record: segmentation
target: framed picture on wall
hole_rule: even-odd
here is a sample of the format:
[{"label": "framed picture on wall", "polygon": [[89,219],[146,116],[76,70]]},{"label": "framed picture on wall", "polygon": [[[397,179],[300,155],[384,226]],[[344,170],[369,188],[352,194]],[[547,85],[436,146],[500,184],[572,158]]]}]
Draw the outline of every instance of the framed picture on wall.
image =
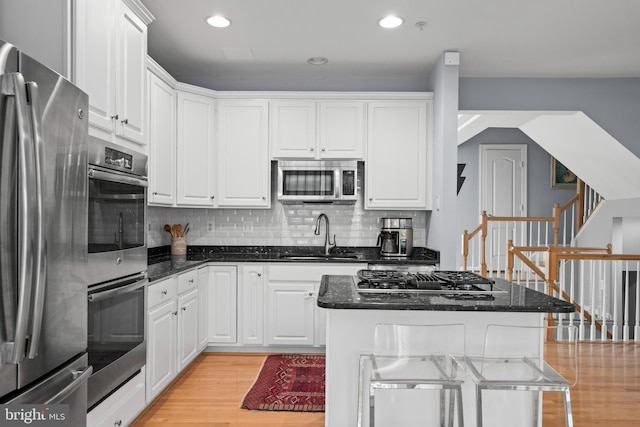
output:
[{"label": "framed picture on wall", "polygon": [[560,162],[552,156],[551,159],[551,188],[575,188],[577,183],[577,176]]}]

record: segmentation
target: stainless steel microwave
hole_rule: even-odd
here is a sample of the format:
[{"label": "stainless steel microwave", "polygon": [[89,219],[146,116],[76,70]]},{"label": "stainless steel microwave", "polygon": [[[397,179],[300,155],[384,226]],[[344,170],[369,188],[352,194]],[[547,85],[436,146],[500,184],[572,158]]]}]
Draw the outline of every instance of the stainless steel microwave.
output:
[{"label": "stainless steel microwave", "polygon": [[277,165],[277,180],[278,184],[277,195],[279,201],[284,204],[307,203],[329,203],[354,204],[357,200],[357,161],[280,161]]}]

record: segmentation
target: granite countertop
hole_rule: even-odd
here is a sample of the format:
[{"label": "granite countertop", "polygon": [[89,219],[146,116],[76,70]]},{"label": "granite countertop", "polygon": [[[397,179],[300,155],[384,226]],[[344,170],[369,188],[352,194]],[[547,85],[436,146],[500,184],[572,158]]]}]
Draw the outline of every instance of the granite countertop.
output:
[{"label": "granite countertop", "polygon": [[[289,263],[293,262],[316,263],[359,263],[397,265],[401,264],[418,265],[435,265],[439,263],[439,252],[426,248],[414,247],[412,256],[395,258],[381,257],[378,247],[340,247],[331,252],[339,257],[322,258],[322,247],[283,246],[189,246],[185,256],[171,256],[169,246],[149,249],[148,268],[149,281],[154,281],[208,262],[235,263],[252,262],[270,262]],[[290,257],[302,254],[303,259]],[[340,258],[346,255],[353,257]],[[317,256],[317,258],[305,258]]]},{"label": "granite countertop", "polygon": [[409,292],[398,294],[362,294],[357,292],[352,276],[325,275],[322,279],[317,300],[317,305],[322,308],[335,309],[357,309],[457,311],[530,312],[557,313],[570,313],[575,311],[575,307],[567,302],[501,279],[496,279],[494,289],[503,292],[495,293],[492,300],[468,300],[455,299],[429,293]]}]

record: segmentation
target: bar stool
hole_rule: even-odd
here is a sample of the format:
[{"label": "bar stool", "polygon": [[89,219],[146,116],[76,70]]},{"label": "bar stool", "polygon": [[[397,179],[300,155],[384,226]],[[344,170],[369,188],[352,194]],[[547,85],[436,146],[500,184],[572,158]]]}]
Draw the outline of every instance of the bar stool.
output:
[{"label": "bar stool", "polygon": [[[539,401],[541,392],[549,391],[562,392],[564,399],[565,421],[567,427],[573,427],[573,421],[571,407],[570,388],[576,384],[578,372],[577,361],[577,328],[571,325],[519,326],[490,324],[486,329],[483,354],[481,358],[466,357],[467,365],[476,385],[476,407],[477,427],[483,427],[483,392],[490,390],[517,391],[533,391],[532,412],[529,418],[535,427],[539,426]],[[556,340],[558,350],[569,363],[565,373],[569,379],[562,376],[542,358],[545,338]]]},{"label": "bar stool", "polygon": [[[456,359],[464,360],[465,348],[465,329],[463,324],[412,325],[379,324],[375,326],[373,354],[360,356],[358,420],[358,427],[362,426],[363,420],[364,393],[368,393],[369,411],[369,425],[373,427],[375,423],[375,392],[379,389],[421,389],[440,390],[439,418],[439,426],[453,426],[455,408],[457,404],[457,426],[463,427],[462,396],[462,384],[464,379],[465,365]],[[449,400],[449,411],[445,410],[447,396]]]}]

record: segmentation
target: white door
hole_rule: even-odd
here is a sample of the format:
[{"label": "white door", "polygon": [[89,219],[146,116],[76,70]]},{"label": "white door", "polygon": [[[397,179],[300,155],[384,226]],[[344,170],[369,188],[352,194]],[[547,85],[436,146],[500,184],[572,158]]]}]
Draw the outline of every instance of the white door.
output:
[{"label": "white door", "polygon": [[[526,202],[527,198],[526,189],[526,145],[480,145],[480,211],[486,211],[488,215],[496,217],[519,217],[526,216]],[[487,263],[490,271],[503,271],[506,267],[506,242],[514,237],[514,222],[498,221],[500,222],[489,222],[488,226],[487,251]]]}]

